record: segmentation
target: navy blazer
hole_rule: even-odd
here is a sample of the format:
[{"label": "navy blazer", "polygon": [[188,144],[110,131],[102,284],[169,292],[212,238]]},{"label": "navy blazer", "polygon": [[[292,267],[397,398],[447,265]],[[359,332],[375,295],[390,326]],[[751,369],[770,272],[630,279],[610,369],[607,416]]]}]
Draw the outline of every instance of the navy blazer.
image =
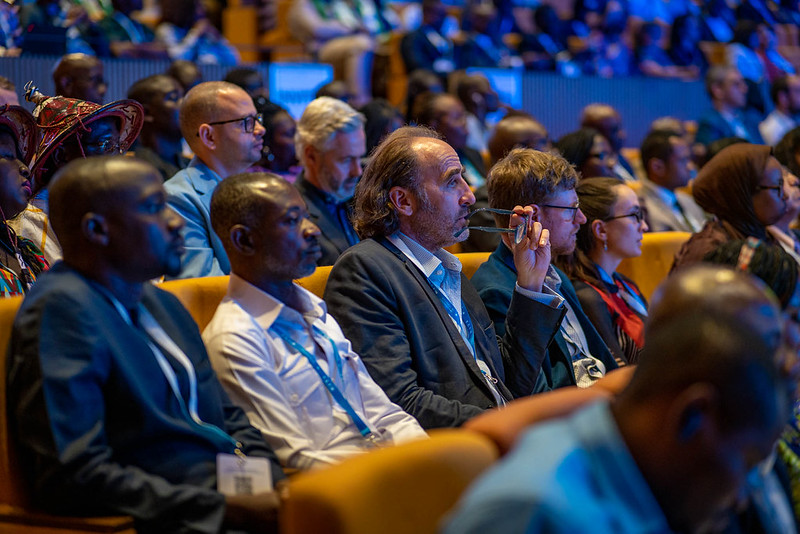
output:
[{"label": "navy blazer", "polygon": [[311,220],[320,228],[320,235],[318,241],[322,250],[322,256],[316,265],[321,266],[333,265],[340,254],[350,246],[347,240],[346,234],[337,217],[331,214],[322,197],[322,193],[306,180],[303,172],[299,176],[295,185],[305,201]]},{"label": "navy blazer", "polygon": [[[516,284],[517,275],[511,252],[502,242],[484,264],[479,267],[471,280],[483,301],[498,332],[502,333],[512,314],[509,304]],[[576,384],[573,368],[566,341],[559,329],[547,350],[547,357],[543,363],[542,368],[547,387],[535,390],[537,392],[552,388],[557,388]],[[562,281],[559,293],[571,306],[583,330],[592,356],[603,362],[608,371],[618,367],[611,353],[581,307],[573,286],[564,272],[555,268]],[[566,314],[566,307],[560,309],[561,317]],[[540,380],[537,387],[544,385]]]},{"label": "navy blazer", "polygon": [[[128,324],[97,285],[61,261],[38,279],[17,313],[9,349],[8,394],[10,427],[21,446],[20,459],[32,483],[36,505],[52,513],[76,515],[132,514],[139,532],[218,532],[224,515],[225,498],[216,491],[216,454],[233,452],[232,440],[189,421],[160,368],[144,332]],[[195,322],[174,296],[148,283],[143,286],[142,304],[193,363],[197,384],[197,408],[200,419],[225,431],[231,438],[241,443],[245,455],[269,458],[274,479],[284,478],[276,457],[259,432],[250,425],[244,411],[232,404],[214,373]],[[174,370],[184,400],[188,398],[188,374],[167,351],[161,351]]]},{"label": "navy blazer", "polygon": [[[707,146],[715,140],[736,136],[734,129],[723,117],[717,110],[712,108],[701,117],[698,122],[698,128],[695,141]],[[739,114],[739,118],[744,126],[748,133],[748,142],[756,144],[763,144],[763,140],[758,129],[757,124],[753,124],[744,114]]]},{"label": "navy blazer", "polygon": [[[325,292],[325,301],[372,376],[392,400],[417,419],[424,428],[457,426],[486,409],[496,407],[495,399],[466,343],[424,275],[405,255],[386,239],[368,239],[352,247],[341,256],[330,273]],[[508,323],[508,332],[499,344],[492,324],[480,298],[466,277],[462,273],[461,282],[462,299],[473,325],[476,350],[489,367],[499,390],[508,399],[529,394],[535,390],[546,348],[558,327],[561,312],[522,296],[510,299],[513,317]],[[530,323],[530,318],[537,318],[534,327]]]}]

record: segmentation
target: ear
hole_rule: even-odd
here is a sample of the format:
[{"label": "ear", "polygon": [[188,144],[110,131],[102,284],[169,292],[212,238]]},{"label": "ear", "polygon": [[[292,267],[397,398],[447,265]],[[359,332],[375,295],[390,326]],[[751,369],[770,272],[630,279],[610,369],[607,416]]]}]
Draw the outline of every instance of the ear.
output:
[{"label": "ear", "polygon": [[399,214],[408,217],[412,216],[416,210],[416,200],[406,188],[395,186],[390,189],[389,193],[389,197],[392,203]]},{"label": "ear", "polygon": [[214,132],[213,127],[207,124],[201,124],[198,130],[198,135],[202,144],[208,148],[212,150],[217,149],[216,138]]},{"label": "ear", "polygon": [[542,208],[535,204],[530,205],[533,210],[532,218],[532,222],[537,222],[542,223],[544,215]]},{"label": "ear", "polygon": [[85,238],[92,243],[101,246],[107,246],[109,241],[108,225],[104,216],[93,212],[88,212],[82,217],[81,224],[81,230]]},{"label": "ear", "polygon": [[713,446],[716,442],[719,434],[718,413],[718,395],[716,389],[711,384],[699,383],[690,386],[676,397],[673,402],[675,418],[674,430],[677,441],[686,444],[693,442]]},{"label": "ear", "polygon": [[591,228],[592,234],[595,238],[601,242],[607,242],[607,233],[604,222],[598,219],[596,219],[591,222]]},{"label": "ear", "polygon": [[666,165],[664,161],[658,158],[652,157],[647,161],[647,170],[650,175],[657,176],[663,176],[666,170]]},{"label": "ear", "polygon": [[229,235],[233,247],[240,253],[244,255],[250,256],[255,254],[255,248],[252,235],[249,227],[241,224],[237,224],[231,228]]},{"label": "ear", "polygon": [[316,169],[317,165],[316,164],[318,160],[319,154],[318,150],[314,147],[310,145],[305,145],[304,148],[303,153],[305,160],[306,165],[312,167]]}]

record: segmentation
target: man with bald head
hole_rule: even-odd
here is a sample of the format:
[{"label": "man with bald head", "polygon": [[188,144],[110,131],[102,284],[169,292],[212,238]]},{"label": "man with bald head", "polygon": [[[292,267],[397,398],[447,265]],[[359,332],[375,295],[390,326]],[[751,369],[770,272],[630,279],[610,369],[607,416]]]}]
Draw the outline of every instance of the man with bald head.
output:
[{"label": "man with bald head", "polygon": [[187,221],[183,233],[186,248],[181,272],[176,277],[183,278],[224,275],[230,273],[230,264],[221,241],[213,231],[210,218],[210,202],[214,188],[225,177],[242,172],[260,159],[265,129],[248,93],[236,85],[226,82],[206,82],[197,85],[186,93],[180,108],[180,130],[195,155],[187,168],[180,171],[165,183],[168,204]]},{"label": "man with bald head", "polygon": [[[20,443],[20,458],[32,480],[36,505],[52,513],[83,515],[132,515],[138,532],[217,533],[226,528],[265,532],[276,528],[277,495],[263,485],[270,476],[276,480],[284,478],[273,453],[243,412],[230,403],[212,370],[195,322],[175,298],[148,282],[152,279],[180,271],[183,220],[168,206],[160,175],[150,164],[130,158],[104,156],[71,162],[58,173],[51,187],[51,220],[63,247],[64,258],[28,294],[18,313],[9,349],[8,394],[12,428]],[[254,496],[226,492],[224,478],[218,478],[218,463],[242,453],[260,472],[250,480],[259,489]]]},{"label": "man with bald head", "polygon": [[53,80],[55,85],[56,95],[102,104],[107,90],[107,84],[104,78],[104,68],[102,63],[98,58],[81,53],[74,53],[63,56],[56,65],[53,72]]},{"label": "man with bald head", "polygon": [[245,409],[251,422],[274,448],[283,465],[297,469],[308,469],[331,464],[380,444],[393,444],[426,436],[417,421],[390,401],[371,377],[321,299],[296,284],[293,280],[313,274],[320,255],[319,230],[312,220],[299,192],[282,178],[266,173],[238,174],[223,180],[214,193],[211,205],[212,222],[227,251],[232,271],[227,294],[203,334],[214,368],[232,399]]},{"label": "man with bald head", "polygon": [[626,137],[619,112],[610,105],[597,103],[588,105],[582,110],[580,123],[581,127],[595,128],[610,144],[616,162],[612,170],[617,178],[626,181],[634,181],[638,178],[632,166],[623,156],[620,152]]},{"label": "man with bald head", "polygon": [[499,341],[482,301],[462,271],[460,260],[443,249],[466,238],[468,211],[475,199],[463,177],[461,163],[455,150],[428,128],[404,127],[392,133],[376,148],[355,191],[355,226],[363,240],[344,253],[333,267],[326,286],[325,301],[372,376],[392,400],[417,419],[424,428],[457,426],[488,408],[504,405],[511,398],[527,395],[542,386],[540,373],[546,348],[557,328],[563,312],[529,296],[541,290],[549,263],[549,234],[538,223],[526,224],[532,215],[531,207],[512,206],[514,212],[508,224],[515,228],[520,224],[527,230],[511,243],[513,260],[519,269],[518,286],[512,293],[505,336]]},{"label": "man with bald head", "polygon": [[653,303],[644,352],[628,386],[614,398],[591,403],[566,416],[538,424],[526,429],[509,455],[469,490],[444,532],[464,534],[494,531],[512,534],[526,532],[708,532],[737,500],[748,472],[769,455],[788,415],[788,382],[778,363],[781,319],[777,302],[755,278],[722,267],[698,266],[670,277]]}]

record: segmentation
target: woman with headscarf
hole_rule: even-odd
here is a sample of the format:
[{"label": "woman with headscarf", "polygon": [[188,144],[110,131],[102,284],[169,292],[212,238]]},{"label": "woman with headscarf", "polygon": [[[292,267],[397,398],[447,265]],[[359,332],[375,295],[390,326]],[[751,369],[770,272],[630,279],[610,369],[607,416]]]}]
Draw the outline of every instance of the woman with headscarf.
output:
[{"label": "woman with headscarf", "polygon": [[741,143],[724,148],[702,168],[692,186],[692,193],[699,206],[714,216],[700,231],[692,235],[676,255],[672,270],[701,261],[705,255],[723,243],[733,240],[754,237],[772,245],[779,245],[766,229],[782,218],[787,208],[786,198],[783,183],[783,173],[780,163],[772,156],[770,147]]}]

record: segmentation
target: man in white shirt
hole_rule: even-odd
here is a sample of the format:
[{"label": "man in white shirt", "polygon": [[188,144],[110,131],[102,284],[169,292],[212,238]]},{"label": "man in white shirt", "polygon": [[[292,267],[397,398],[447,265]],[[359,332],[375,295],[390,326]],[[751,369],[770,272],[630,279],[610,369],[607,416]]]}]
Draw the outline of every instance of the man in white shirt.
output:
[{"label": "man in white shirt", "polygon": [[797,117],[800,112],[800,76],[788,75],[775,80],[770,89],[770,94],[775,107],[771,113],[759,124],[759,130],[766,144],[774,147],[788,131],[798,126]]},{"label": "man in white shirt", "polygon": [[230,258],[232,272],[227,295],[203,334],[214,368],[227,392],[236,403],[244,408],[251,422],[274,448],[283,466],[299,469],[307,469],[335,463],[351,455],[375,446],[422,438],[426,435],[415,419],[390,402],[383,390],[373,381],[334,318],[327,313],[325,302],[292,281],[313,274],[322,251],[318,243],[319,229],[310,219],[305,203],[297,189],[279,177],[264,173],[247,173],[233,176],[220,183],[211,199],[211,221]]}]

